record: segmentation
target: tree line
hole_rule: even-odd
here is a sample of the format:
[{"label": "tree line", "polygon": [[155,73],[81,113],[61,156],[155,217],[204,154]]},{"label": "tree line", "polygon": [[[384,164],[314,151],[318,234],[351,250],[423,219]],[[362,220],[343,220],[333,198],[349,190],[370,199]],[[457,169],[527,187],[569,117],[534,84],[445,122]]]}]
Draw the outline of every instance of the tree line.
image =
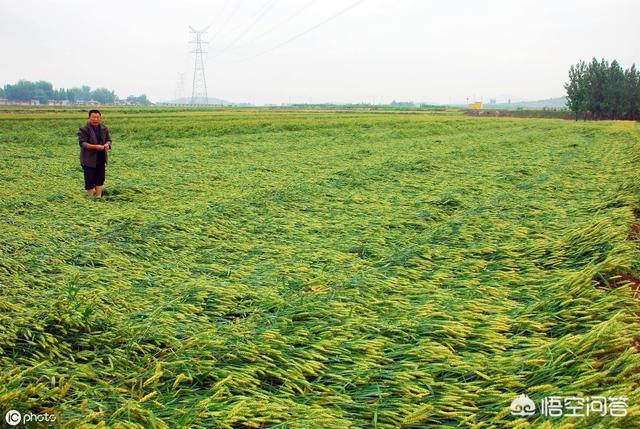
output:
[{"label": "tree line", "polygon": [[[14,84],[8,84],[0,88],[0,98],[5,98],[11,101],[22,101],[37,100],[42,104],[47,104],[50,100],[59,101],[67,101],[71,103],[82,102],[95,101],[101,104],[112,104],[116,102],[117,97],[114,91],[106,88],[97,88],[92,90],[90,87],[85,85],[68,89],[62,88],[54,89],[51,83],[43,80],[34,82],[26,80],[21,80]],[[138,104],[151,104],[145,95],[127,97],[127,101]]]},{"label": "tree line", "polygon": [[569,68],[569,80],[564,86],[567,92],[567,106],[575,115],[576,121],[581,116],[585,119],[628,119],[633,120],[640,119],[640,72],[636,69],[635,64],[625,70],[615,59],[610,63],[604,59],[599,61],[595,57],[588,63],[581,61]]}]

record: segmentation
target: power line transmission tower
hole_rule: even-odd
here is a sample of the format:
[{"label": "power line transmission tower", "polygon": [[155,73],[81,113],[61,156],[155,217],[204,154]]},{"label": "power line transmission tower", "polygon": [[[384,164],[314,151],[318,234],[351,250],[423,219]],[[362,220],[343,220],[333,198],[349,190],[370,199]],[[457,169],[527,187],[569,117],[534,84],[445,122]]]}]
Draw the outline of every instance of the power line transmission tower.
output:
[{"label": "power line transmission tower", "polygon": [[202,41],[202,37],[207,31],[208,27],[198,31],[189,25],[190,30],[195,34],[196,40],[189,42],[196,44],[196,49],[191,53],[195,53],[195,60],[192,91],[191,104],[208,104],[208,98],[205,74],[203,54],[206,53],[201,46],[209,42]]},{"label": "power line transmission tower", "polygon": [[178,78],[176,87],[174,95],[174,99],[176,103],[181,104],[185,103],[185,73],[178,73]]}]

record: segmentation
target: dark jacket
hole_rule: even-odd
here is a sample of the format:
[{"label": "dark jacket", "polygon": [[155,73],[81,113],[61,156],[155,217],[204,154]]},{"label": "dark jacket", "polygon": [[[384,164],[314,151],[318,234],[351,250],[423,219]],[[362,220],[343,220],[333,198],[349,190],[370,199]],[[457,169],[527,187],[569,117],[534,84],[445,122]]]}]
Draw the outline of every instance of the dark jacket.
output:
[{"label": "dark jacket", "polygon": [[[77,134],[79,139],[80,151],[80,164],[86,166],[96,168],[97,152],[99,151],[86,149],[87,144],[102,145],[108,143],[111,149],[112,144],[108,128],[102,124],[99,125],[101,129],[101,138],[99,142],[90,123],[88,121],[84,126],[80,128]],[[108,151],[104,151],[105,163],[108,162]]]}]

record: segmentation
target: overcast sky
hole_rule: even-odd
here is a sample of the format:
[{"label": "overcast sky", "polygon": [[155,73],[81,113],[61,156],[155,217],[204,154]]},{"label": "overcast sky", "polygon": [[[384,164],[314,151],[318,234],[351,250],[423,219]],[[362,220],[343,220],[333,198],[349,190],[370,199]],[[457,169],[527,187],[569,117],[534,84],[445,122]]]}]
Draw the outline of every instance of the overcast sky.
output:
[{"label": "overcast sky", "polygon": [[[534,100],[562,96],[569,66],[581,59],[599,58],[616,59],[625,67],[640,63],[640,1],[636,0],[483,0],[361,0],[175,0],[42,1],[30,0],[0,0],[0,86],[21,79],[51,81],[56,88],[86,85],[113,89],[120,97],[145,93],[153,102],[173,99],[178,92],[190,97],[194,62],[189,25],[199,29],[209,25],[205,67],[209,97],[257,104],[299,102],[388,102],[395,99],[451,103],[493,98]],[[326,21],[330,20],[300,37],[296,36]],[[184,77],[184,90],[179,89],[180,76]]]}]

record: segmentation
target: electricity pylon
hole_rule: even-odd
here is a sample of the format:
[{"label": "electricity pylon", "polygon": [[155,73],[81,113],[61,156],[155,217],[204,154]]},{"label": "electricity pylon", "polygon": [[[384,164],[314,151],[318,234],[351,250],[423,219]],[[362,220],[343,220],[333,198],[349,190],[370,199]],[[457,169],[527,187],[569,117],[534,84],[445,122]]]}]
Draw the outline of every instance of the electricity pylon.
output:
[{"label": "electricity pylon", "polygon": [[205,74],[203,54],[206,53],[203,49],[202,45],[209,42],[202,41],[202,35],[205,34],[209,26],[199,31],[190,26],[189,25],[190,30],[195,34],[196,40],[189,42],[196,44],[196,49],[191,53],[195,53],[195,60],[193,80],[191,103],[192,105],[201,104],[208,105],[208,98]]}]

